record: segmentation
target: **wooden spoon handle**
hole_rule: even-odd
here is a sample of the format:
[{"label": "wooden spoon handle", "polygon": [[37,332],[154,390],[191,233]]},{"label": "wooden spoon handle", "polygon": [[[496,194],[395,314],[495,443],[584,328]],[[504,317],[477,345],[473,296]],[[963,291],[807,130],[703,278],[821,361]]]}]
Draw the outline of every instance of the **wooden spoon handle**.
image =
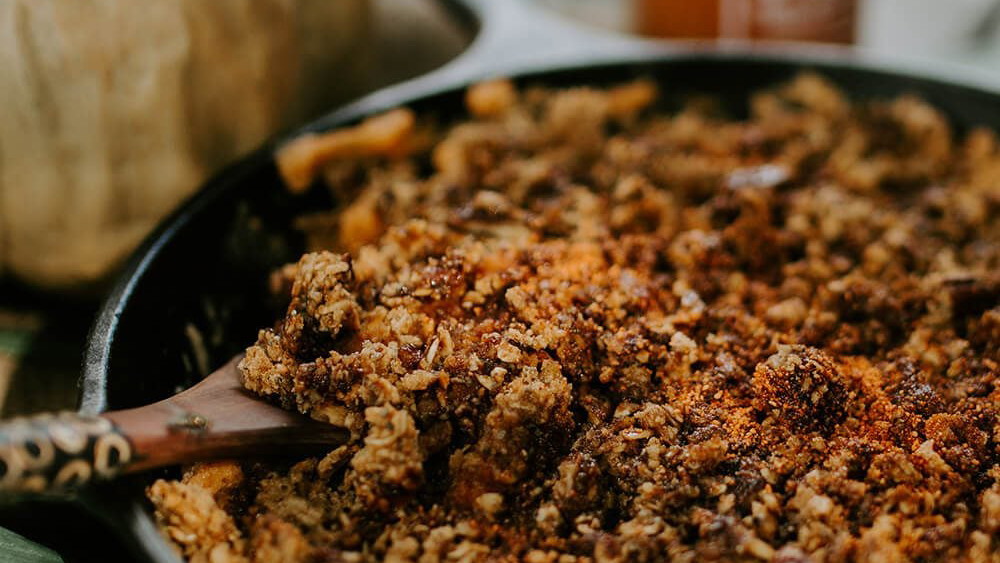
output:
[{"label": "wooden spoon handle", "polygon": [[100,479],[109,479],[118,474],[212,459],[270,455],[294,455],[327,451],[345,443],[350,434],[345,430],[266,403],[249,394],[240,383],[237,367],[238,356],[194,386],[171,397],[145,406],[90,416],[67,412],[0,421],[0,492],[26,492],[57,491],[75,487]]},{"label": "wooden spoon handle", "polygon": [[133,460],[133,448],[131,442],[110,420],[99,416],[91,416],[70,412],[59,412],[10,419],[0,422],[0,492],[32,492],[55,491],[73,488],[100,479],[109,479],[117,474]]}]

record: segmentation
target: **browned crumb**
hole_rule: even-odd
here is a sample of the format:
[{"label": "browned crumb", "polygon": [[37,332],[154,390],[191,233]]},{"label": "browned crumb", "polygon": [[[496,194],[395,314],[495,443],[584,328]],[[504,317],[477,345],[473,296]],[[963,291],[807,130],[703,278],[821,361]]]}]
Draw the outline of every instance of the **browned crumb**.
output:
[{"label": "browned crumb", "polygon": [[198,484],[158,480],[150,488],[148,494],[156,509],[156,520],[162,531],[188,560],[195,562],[204,561],[247,561],[242,555],[244,550],[242,537],[232,517],[220,508],[213,497],[212,492]]},{"label": "browned crumb", "polygon": [[514,86],[509,80],[501,79],[495,79],[473,85],[466,91],[466,105],[473,116],[484,118],[501,116],[517,102],[517,92]]},{"label": "browned crumb", "polygon": [[353,488],[356,499],[372,510],[385,512],[391,510],[396,503],[392,499],[397,496],[410,496],[423,482],[423,456],[418,440],[418,433],[411,415],[405,410],[398,410],[390,406],[366,408],[365,414],[368,430],[363,446],[353,457],[350,462],[352,470],[346,483]]},{"label": "browned crumb", "polygon": [[253,538],[248,545],[252,563],[293,563],[313,561],[313,549],[296,526],[269,515],[264,515],[255,520],[252,526]]},{"label": "browned crumb", "polygon": [[226,511],[231,512],[236,509],[236,505],[243,501],[240,497],[245,485],[245,475],[240,465],[232,461],[219,461],[214,462],[194,464],[185,474],[183,482],[190,485],[201,487],[211,494],[219,507]]},{"label": "browned crumb", "polygon": [[[162,526],[189,557],[217,548],[260,560],[451,561],[997,561],[1000,557],[1000,225],[1000,145],[992,131],[978,130],[959,140],[938,110],[913,97],[852,104],[822,77],[805,75],[751,98],[749,118],[736,122],[702,101],[671,115],[649,111],[657,90],[645,81],[610,88],[516,89],[502,80],[470,89],[467,100],[473,119],[439,128],[431,145],[410,155],[334,154],[314,159],[310,179],[328,157],[323,177],[344,208],[308,219],[315,250],[274,276],[273,284],[290,300],[287,313],[274,328],[263,330],[240,367],[250,390],[352,431],[353,440],[325,457],[286,466],[256,466],[251,478],[205,467],[179,484],[158,483],[151,490]],[[224,500],[237,481],[245,497]]]},{"label": "browned crumb", "polygon": [[322,134],[308,134],[297,138],[282,147],[277,153],[276,160],[282,176],[289,188],[295,191],[302,191],[309,187],[324,164],[330,160],[358,158],[370,156],[391,155],[405,149],[405,143],[415,124],[415,118],[410,110],[398,109],[368,119],[355,127]]},{"label": "browned crumb", "polygon": [[773,409],[778,411],[776,415],[787,420],[793,425],[807,429],[831,428],[843,420],[849,397],[838,368],[827,354],[815,348],[799,345],[780,345],[777,352],[756,365],[752,383],[755,399],[754,406],[765,414]]}]

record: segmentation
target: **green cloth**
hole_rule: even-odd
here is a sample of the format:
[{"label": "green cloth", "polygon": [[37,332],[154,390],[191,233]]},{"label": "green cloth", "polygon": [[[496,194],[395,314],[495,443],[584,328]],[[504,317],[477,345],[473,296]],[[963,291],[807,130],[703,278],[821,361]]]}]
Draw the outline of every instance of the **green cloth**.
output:
[{"label": "green cloth", "polygon": [[0,328],[0,353],[6,353],[15,357],[24,353],[34,336],[33,332],[25,330]]},{"label": "green cloth", "polygon": [[0,527],[0,559],[8,563],[62,563],[62,558],[55,552],[4,528]]}]

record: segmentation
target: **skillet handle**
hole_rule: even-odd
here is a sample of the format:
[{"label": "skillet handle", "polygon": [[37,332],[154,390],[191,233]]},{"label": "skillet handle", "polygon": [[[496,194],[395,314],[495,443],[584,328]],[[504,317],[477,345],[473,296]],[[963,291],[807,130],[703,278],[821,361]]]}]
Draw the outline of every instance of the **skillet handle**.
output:
[{"label": "skillet handle", "polygon": [[479,22],[479,30],[471,45],[456,58],[435,70],[404,82],[378,90],[316,120],[278,142],[279,146],[305,133],[326,131],[350,121],[397,107],[400,99],[414,99],[452,89],[462,88],[477,81],[504,76],[513,76],[552,69],[646,60],[651,55],[676,54],[690,49],[683,44],[640,38],[580,25],[534,4],[534,0],[439,0],[446,6]]},{"label": "skillet handle", "polygon": [[68,412],[48,413],[0,421],[0,493],[55,492],[71,489],[95,480],[112,478],[132,461],[132,446],[128,438],[107,418]]},{"label": "skillet handle", "polygon": [[668,43],[641,38],[579,24],[548,9],[539,6],[536,0],[445,0],[446,4],[457,5],[474,16],[479,22],[479,32],[470,47],[456,59],[432,74],[463,78],[467,81],[492,76],[548,67],[617,60],[654,51],[660,52],[672,50]]}]

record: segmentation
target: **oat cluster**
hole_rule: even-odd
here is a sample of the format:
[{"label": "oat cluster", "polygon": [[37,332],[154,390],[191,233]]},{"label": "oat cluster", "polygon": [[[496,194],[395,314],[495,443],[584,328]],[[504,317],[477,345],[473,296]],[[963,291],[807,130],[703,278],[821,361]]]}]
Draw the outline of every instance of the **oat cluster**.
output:
[{"label": "oat cluster", "polygon": [[404,110],[287,149],[278,157],[283,173],[298,190],[320,179],[345,205],[301,219],[315,250],[274,275],[274,289],[289,298],[288,312],[249,348],[241,367],[246,387],[267,399],[352,430],[353,440],[325,456],[296,463],[226,462],[193,467],[180,482],[159,481],[149,490],[163,531],[191,561],[526,561],[530,563],[636,561],[1000,561],[1000,147],[996,135],[986,129],[957,134],[936,109],[913,97],[852,103],[820,76],[804,75],[748,100],[748,118],[734,121],[708,99],[693,99],[678,112],[657,110],[655,87],[642,81],[609,88],[519,89],[502,80],[469,89],[466,121],[440,124]]}]

